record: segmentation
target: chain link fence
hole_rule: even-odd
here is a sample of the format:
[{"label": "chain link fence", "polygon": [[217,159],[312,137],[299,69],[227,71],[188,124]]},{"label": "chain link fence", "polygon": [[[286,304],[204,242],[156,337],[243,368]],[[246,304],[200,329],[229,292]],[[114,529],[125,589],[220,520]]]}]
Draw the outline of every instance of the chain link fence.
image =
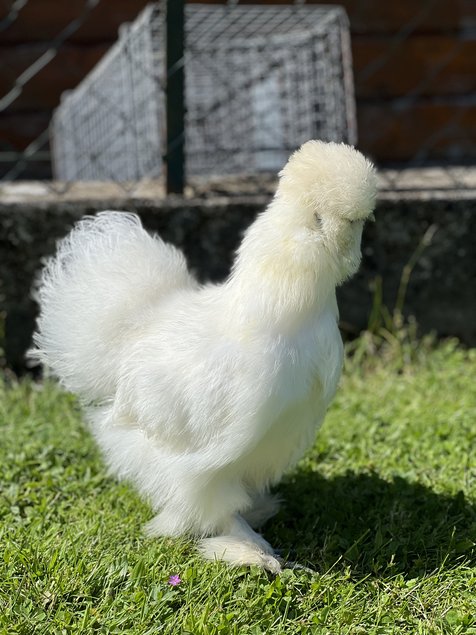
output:
[{"label": "chain link fence", "polygon": [[[2,144],[0,151],[0,180],[9,181],[30,178],[36,165],[54,166],[53,173],[61,182],[47,185],[62,192],[75,180],[108,179],[119,181],[128,192],[139,178],[161,176],[168,152],[185,138],[186,173],[189,179],[261,171],[276,172],[293,149],[310,137],[357,142],[349,34],[345,13],[340,7],[321,7],[301,2],[280,6],[254,6],[230,0],[212,6],[186,5],[186,55],[177,65],[185,67],[186,129],[174,139],[167,138],[165,96],[171,72],[165,61],[165,19],[159,7],[151,4],[133,25],[122,27],[118,42],[80,86],[62,101],[51,122],[24,147]],[[414,72],[410,66],[404,67],[401,94],[390,102],[388,83],[396,60],[419,60],[412,36],[435,9],[436,0],[424,0],[416,5],[407,22],[390,36],[380,35],[364,43],[358,29],[354,37],[362,53],[354,63],[354,75],[358,89],[359,136],[361,148],[386,167],[393,162],[400,168],[384,170],[384,186],[390,189],[419,189],[414,168],[433,166],[428,173],[432,186],[457,190],[473,187],[467,166],[476,163],[475,118],[476,91],[458,91],[458,80],[465,86],[476,56],[467,58],[474,39],[474,23],[466,19],[458,38],[439,40],[425,74],[405,82]],[[38,57],[16,76],[0,99],[0,115],[11,112],[40,72],[62,54],[64,47],[104,0],[85,0],[81,11],[51,39],[43,42]],[[425,104],[442,121],[427,132],[412,153],[403,159],[395,141],[395,152],[379,150],[379,136],[393,139],[388,126],[394,126],[402,139],[414,135],[415,117],[425,119]],[[14,0],[0,22],[0,37],[14,28],[30,0]],[[364,88],[374,81],[374,91],[381,87],[383,106],[372,115],[372,102]],[[449,104],[432,90],[444,76],[452,97]],[[466,58],[466,68],[455,68],[455,59]],[[455,139],[441,150],[443,139]]]}]

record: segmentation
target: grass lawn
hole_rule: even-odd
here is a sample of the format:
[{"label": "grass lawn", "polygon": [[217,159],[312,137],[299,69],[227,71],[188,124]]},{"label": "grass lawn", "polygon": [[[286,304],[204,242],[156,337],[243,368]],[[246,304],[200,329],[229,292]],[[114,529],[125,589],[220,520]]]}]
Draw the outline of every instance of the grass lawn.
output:
[{"label": "grass lawn", "polygon": [[[476,350],[466,352],[450,342],[435,346],[391,347],[373,359],[364,340],[347,368],[337,396],[313,448],[279,488],[287,503],[265,529],[265,537],[295,560],[315,568],[315,573],[290,569],[275,578],[257,569],[230,569],[222,564],[201,562],[189,541],[147,539],[140,530],[151,511],[126,484],[118,484],[109,477],[72,397],[50,383],[0,381],[0,633],[28,635],[66,633],[191,634],[389,634],[476,633]],[[181,583],[175,587],[167,583],[170,575],[180,575]]]}]

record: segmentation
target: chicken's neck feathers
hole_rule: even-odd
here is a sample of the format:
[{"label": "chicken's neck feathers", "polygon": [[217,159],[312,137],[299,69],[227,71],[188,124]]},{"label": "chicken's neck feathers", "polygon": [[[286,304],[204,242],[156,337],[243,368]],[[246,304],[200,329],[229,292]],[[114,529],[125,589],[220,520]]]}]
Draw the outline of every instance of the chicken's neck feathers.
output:
[{"label": "chicken's neck feathers", "polygon": [[336,285],[331,262],[325,253],[316,254],[314,248],[312,259],[300,258],[295,246],[278,220],[273,216],[275,200],[264,213],[259,216],[248,230],[238,251],[231,275],[225,284],[225,292],[227,307],[232,321],[256,324],[257,328],[264,327],[268,329],[274,326],[279,330],[294,331],[314,316],[329,309],[334,310],[337,317],[337,306],[335,298]]}]

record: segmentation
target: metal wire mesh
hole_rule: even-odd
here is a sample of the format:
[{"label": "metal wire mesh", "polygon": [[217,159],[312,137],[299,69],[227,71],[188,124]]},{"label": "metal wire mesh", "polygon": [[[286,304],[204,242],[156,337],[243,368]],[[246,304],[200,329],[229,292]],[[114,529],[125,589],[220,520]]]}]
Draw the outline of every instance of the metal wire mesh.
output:
[{"label": "metal wire mesh", "polygon": [[[345,13],[340,7],[301,6],[297,7],[188,5],[186,9],[186,171],[189,176],[231,174],[280,169],[291,151],[310,138],[355,142],[356,130],[348,25]],[[64,98],[53,119],[52,140],[56,178],[64,180],[84,179],[129,180],[161,174],[164,98],[164,21],[159,5],[149,5],[132,25],[123,28],[117,43],[99,65],[78,87]]]},{"label": "metal wire mesh", "polygon": [[62,180],[134,180],[146,175],[154,176],[160,172],[161,122],[164,105],[163,92],[160,87],[163,64],[162,50],[156,45],[155,22],[156,7],[148,7],[135,23],[122,27],[117,45],[113,46],[97,66],[75,90],[65,95],[52,120],[51,135],[55,175]]}]

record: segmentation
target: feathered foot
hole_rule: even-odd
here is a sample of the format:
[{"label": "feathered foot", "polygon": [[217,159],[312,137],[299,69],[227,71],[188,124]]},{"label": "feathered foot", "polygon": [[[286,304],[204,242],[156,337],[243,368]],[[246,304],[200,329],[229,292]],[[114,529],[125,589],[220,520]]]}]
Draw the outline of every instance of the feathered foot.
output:
[{"label": "feathered foot", "polygon": [[270,544],[259,534],[255,532],[241,516],[236,515],[231,522],[227,530],[223,535],[202,539],[199,543],[198,548],[203,557],[209,560],[223,560],[233,566],[257,565],[275,574],[279,573],[282,568],[282,561],[275,553]]}]

